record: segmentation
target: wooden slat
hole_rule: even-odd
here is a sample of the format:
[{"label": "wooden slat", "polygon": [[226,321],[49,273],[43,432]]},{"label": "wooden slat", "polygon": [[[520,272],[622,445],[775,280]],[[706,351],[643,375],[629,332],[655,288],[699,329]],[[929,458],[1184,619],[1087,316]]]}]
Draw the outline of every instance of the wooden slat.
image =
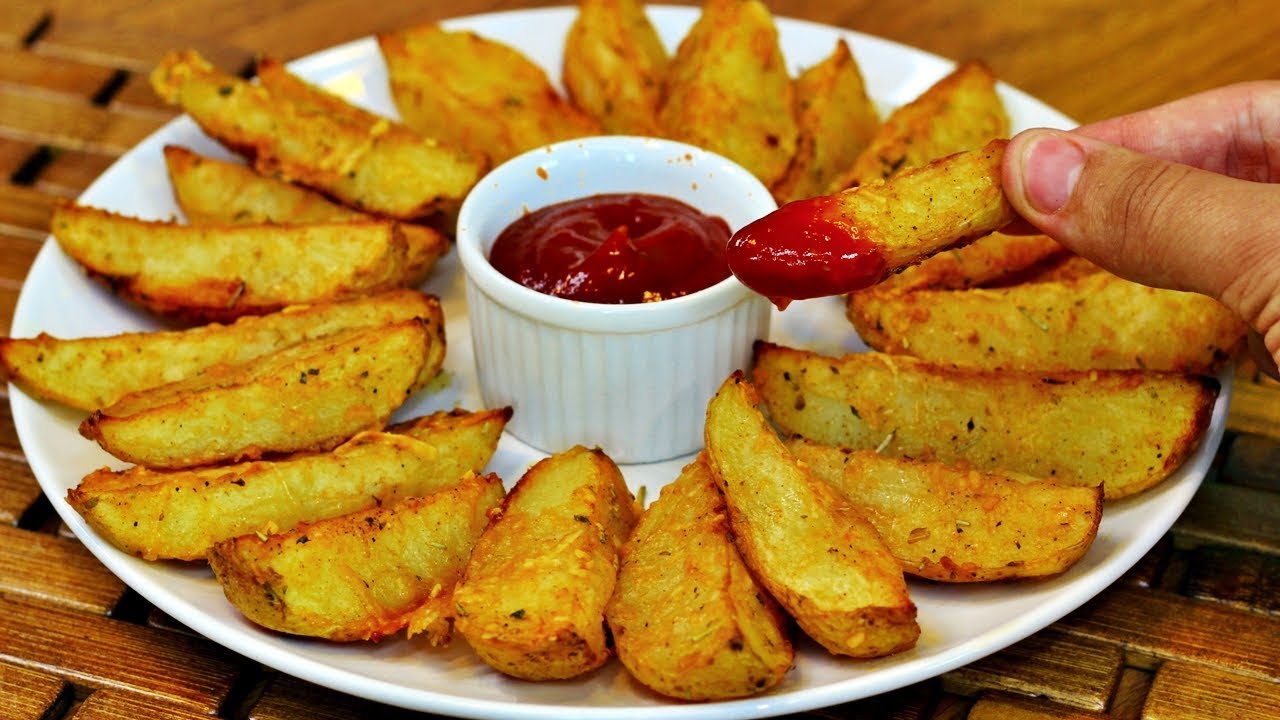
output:
[{"label": "wooden slat", "polygon": [[1280,503],[1274,493],[1217,482],[1206,482],[1199,490],[1186,510],[1172,528],[1177,547],[1188,547],[1202,543],[1223,544],[1260,552],[1280,554]]},{"label": "wooden slat", "polygon": [[1007,694],[993,693],[984,696],[975,703],[968,716],[968,720],[1109,720],[1107,715],[1059,705],[1039,698],[1030,698]]},{"label": "wooden slat", "polygon": [[113,68],[87,64],[74,61],[37,55],[24,49],[0,48],[0,85],[17,85],[28,90],[37,89],[84,100],[92,99],[111,79],[117,73]]},{"label": "wooden slat", "polygon": [[[41,241],[47,237],[53,207],[58,198],[30,187],[5,183],[0,185],[0,235],[11,235],[27,240]],[[0,253],[7,253],[10,249],[7,245],[0,245]],[[0,238],[0,243],[7,243],[5,239]]]},{"label": "wooden slat", "polygon": [[0,716],[8,720],[45,720],[61,715],[70,704],[72,697],[71,686],[60,678],[44,673],[0,661]]},{"label": "wooden slat", "polygon": [[1185,585],[1185,594],[1195,598],[1216,601],[1239,608],[1280,617],[1280,557],[1249,552],[1228,548],[1206,546],[1193,550]]},{"label": "wooden slat", "polygon": [[9,87],[0,87],[0,136],[32,142],[51,144],[61,148],[86,150],[109,155],[122,154],[163,123],[159,120],[134,114],[114,113],[86,102],[22,91]]},{"label": "wooden slat", "polygon": [[[33,47],[39,53],[141,73],[149,72],[168,50],[195,48],[216,64],[233,72],[247,66],[254,54],[252,50],[227,43],[211,26],[216,25],[218,14],[241,13],[238,22],[253,22],[263,17],[251,7],[214,4],[202,12],[183,3],[184,16],[209,26],[187,28],[189,32],[172,22],[172,9],[164,3],[131,3],[129,13],[114,14],[116,3],[106,2],[99,8],[81,7],[75,15],[61,15]],[[153,9],[159,16],[145,14]]]},{"label": "wooden slat", "polygon": [[114,690],[97,690],[90,695],[76,710],[69,720],[137,720],[141,718],[148,720],[209,720],[207,714],[178,706],[173,706],[150,697]]},{"label": "wooden slat", "polygon": [[41,146],[37,144],[0,137],[0,181],[7,183],[39,150]]},{"label": "wooden slat", "polygon": [[1280,390],[1270,382],[1241,382],[1234,385],[1228,414],[1227,425],[1228,429],[1244,434],[1252,434],[1280,440],[1280,412],[1276,411],[1280,404]]},{"label": "wooden slat", "polygon": [[18,438],[11,411],[10,405],[6,402],[0,405],[0,458],[8,459],[24,463],[25,459]]},{"label": "wooden slat", "polygon": [[114,607],[126,590],[126,586],[89,553],[79,542],[44,533],[0,526],[0,593],[104,615]]},{"label": "wooden slat", "polygon": [[961,695],[976,695],[985,690],[1002,690],[1018,694],[1042,696],[1061,704],[1092,711],[1104,710],[1118,680],[1123,659],[1121,650],[1114,644],[1059,632],[1051,628],[1028,638],[988,657],[942,676],[943,689]]},{"label": "wooden slat", "polygon": [[[1221,479],[1232,484],[1242,485],[1280,494],[1280,440],[1256,435],[1239,435],[1233,439],[1225,454],[1225,458],[1221,472]],[[1280,402],[1273,406],[1272,412],[1280,415]],[[1280,401],[1280,392],[1276,397]]]},{"label": "wooden slat", "polygon": [[285,675],[278,675],[270,683],[248,715],[248,720],[348,720],[352,718],[378,718],[382,720],[424,720],[434,716],[414,714],[332,691],[328,689]]},{"label": "wooden slat", "polygon": [[1172,544],[1168,537],[1163,538],[1128,571],[1124,574],[1119,582],[1136,587],[1154,587],[1158,582],[1172,549]]},{"label": "wooden slat", "polygon": [[156,697],[163,701],[211,714],[223,703],[238,673],[234,655],[207,641],[89,614],[0,597],[0,660],[42,670],[94,688],[117,687]]},{"label": "wooden slat", "polygon": [[31,1],[8,2],[0,3],[0,47],[11,48],[20,47],[26,39],[37,27],[45,17],[48,11],[47,3],[35,0]]},{"label": "wooden slat", "polygon": [[1267,617],[1157,591],[1112,588],[1056,624],[1055,628],[1123,646],[1127,665],[1150,670],[1162,660],[1182,660],[1200,663],[1272,681],[1280,680],[1280,655],[1277,651],[1275,622]]},{"label": "wooden slat", "polygon": [[144,73],[131,73],[119,90],[111,99],[108,106],[113,110],[141,113],[168,118],[176,116],[179,112],[157,97],[150,86],[148,76]]},{"label": "wooden slat", "polygon": [[1280,711],[1280,684],[1237,675],[1203,666],[1180,662],[1167,662],[1157,672],[1145,706],[1144,720],[1202,720],[1206,718],[1230,718],[1234,720],[1273,720]]},{"label": "wooden slat", "polygon": [[0,286],[0,335],[8,335],[12,326],[14,308],[15,308],[19,294],[19,289]]},{"label": "wooden slat", "polygon": [[15,524],[40,496],[42,493],[30,469],[25,462],[0,458],[0,524],[9,525]]},{"label": "wooden slat", "polygon": [[1131,668],[1125,668],[1122,674],[1115,693],[1108,708],[1108,716],[1113,720],[1141,720],[1143,706],[1152,682],[1152,675],[1148,672]]},{"label": "wooden slat", "polygon": [[117,157],[89,151],[71,150],[61,150],[56,152],[35,181],[35,185],[40,191],[52,196],[70,199],[78,197],[84,190],[116,161]]},{"label": "wooden slat", "polygon": [[0,230],[0,285],[17,289],[21,287],[36,256],[42,246],[42,242],[22,237],[14,237]]}]

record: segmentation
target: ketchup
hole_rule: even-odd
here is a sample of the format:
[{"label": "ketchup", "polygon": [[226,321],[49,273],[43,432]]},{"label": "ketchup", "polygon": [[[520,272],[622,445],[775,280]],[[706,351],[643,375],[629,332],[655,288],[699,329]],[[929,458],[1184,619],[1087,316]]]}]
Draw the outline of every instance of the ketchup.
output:
[{"label": "ketchup", "polygon": [[885,277],[887,264],[873,240],[864,237],[856,224],[850,223],[840,214],[836,196],[824,196],[790,203],[740,229],[730,240],[726,252],[729,269],[744,285],[767,297],[781,310],[792,300],[841,294],[873,285]]},{"label": "ketchup", "polygon": [[682,296],[711,286],[730,276],[724,250],[730,234],[727,223],[721,218],[709,216],[674,198],[645,194],[602,194],[548,206],[522,216],[501,232],[490,252],[490,262],[499,272],[527,287],[543,293],[586,302],[618,304],[649,302]]}]

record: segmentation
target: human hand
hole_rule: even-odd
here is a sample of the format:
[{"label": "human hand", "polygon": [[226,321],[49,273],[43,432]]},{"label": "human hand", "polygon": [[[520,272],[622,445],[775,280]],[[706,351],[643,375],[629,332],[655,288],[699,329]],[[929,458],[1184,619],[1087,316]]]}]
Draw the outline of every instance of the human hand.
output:
[{"label": "human hand", "polygon": [[1194,291],[1213,296],[1238,313],[1257,334],[1253,340],[1265,347],[1259,359],[1273,376],[1280,353],[1280,82],[1254,82],[1220,88],[1148,110],[1080,127],[1071,132],[1037,129],[1018,134],[1007,147],[1003,169],[1003,186],[1010,203],[1028,222],[1082,256],[1127,279],[1159,287]]}]

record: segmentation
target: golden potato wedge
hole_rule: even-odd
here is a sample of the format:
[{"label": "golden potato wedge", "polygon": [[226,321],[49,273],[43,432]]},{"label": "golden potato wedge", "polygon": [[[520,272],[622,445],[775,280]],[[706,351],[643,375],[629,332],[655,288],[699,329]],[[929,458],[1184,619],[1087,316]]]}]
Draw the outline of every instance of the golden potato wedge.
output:
[{"label": "golden potato wedge", "polygon": [[117,472],[104,467],[91,473],[67,493],[67,501],[98,534],[119,549],[147,560],[166,559],[196,560],[205,557],[208,548],[219,541],[250,533],[274,534],[303,522],[332,517],[370,507],[392,504],[407,497],[423,495],[449,485],[468,472],[481,472],[492,456],[509,414],[500,411],[432,416],[415,435],[372,432],[361,433],[328,453],[299,454],[276,461],[259,461],[174,471],[157,471],[138,466]]},{"label": "golden potato wedge", "polygon": [[476,540],[504,494],[499,477],[470,475],[453,485],[423,497],[410,498],[394,504],[300,525],[289,532],[261,537],[254,533],[219,542],[210,549],[209,562],[228,600],[250,620],[272,630],[339,641],[377,640],[407,628],[410,635],[425,631],[434,645],[448,641],[452,586],[461,575]]},{"label": "golden potato wedge", "polygon": [[847,309],[850,320],[864,341],[876,350],[965,367],[1049,372],[1096,369],[1141,369],[1212,374],[1244,343],[1245,325],[1235,314],[1213,298],[1193,293],[1151,288],[1102,272],[1063,282],[1039,282],[989,289],[949,290],[918,290],[909,292],[857,294]]},{"label": "golden potato wedge", "polygon": [[578,5],[578,13],[566,36],[562,69],[562,79],[571,102],[596,120],[605,132],[612,134],[661,136],[657,116],[663,81],[669,60],[667,51],[645,12],[643,4],[637,0],[581,0]]},{"label": "golden potato wedge", "polygon": [[467,31],[447,31],[434,23],[379,34],[378,41],[387,69],[393,99],[406,124],[424,134],[487,156],[494,165],[524,151],[560,140],[599,134],[601,128],[594,120],[560,96],[541,67],[510,46]]},{"label": "golden potato wedge", "polygon": [[737,372],[726,381],[708,405],[705,424],[706,450],[713,475],[725,498],[737,547],[756,577],[807,634],[833,654],[867,658],[884,656],[914,647],[920,631],[901,568],[871,524],[829,486],[814,477],[786,448],[757,408],[760,399],[753,385]]},{"label": "golden potato wedge", "polygon": [[60,204],[54,211],[50,227],[61,248],[91,275],[104,281],[119,295],[154,312],[191,321],[229,321],[245,315],[266,314],[294,304],[335,301],[403,286],[410,277],[407,240],[397,224],[381,221],[284,226],[269,225],[200,227],[132,218],[96,208]]},{"label": "golden potato wedge", "polygon": [[527,680],[565,679],[577,676],[601,666],[610,656],[604,625],[604,610],[616,584],[619,550],[636,521],[636,509],[617,466],[600,450],[588,450],[579,446],[540,461],[524,474],[503,503],[502,510],[477,543],[464,576],[454,593],[456,615],[455,626],[484,662],[502,673]]},{"label": "golden potato wedge", "polygon": [[742,697],[769,690],[779,684],[794,661],[794,651],[786,635],[786,621],[775,602],[751,575],[731,539],[726,505],[703,455],[687,465],[676,480],[662,489],[661,496],[644,512],[622,550],[617,585],[605,613],[620,661],[637,680],[657,693],[685,700],[710,700]]},{"label": "golden potato wedge", "polygon": [[426,362],[431,340],[423,322],[417,319],[370,329],[354,330],[296,345],[266,358],[125,396],[116,405],[94,412],[80,425],[80,432],[118,458],[153,468],[174,469],[218,462],[256,459],[268,453],[329,450],[362,430],[380,429],[413,390]]},{"label": "golden potato wedge", "polygon": [[262,174],[279,176],[319,190],[354,208],[398,219],[414,220],[457,205],[486,169],[483,161],[461,149],[422,136],[404,126],[384,118],[369,126],[350,117],[365,118],[361,111],[340,116],[299,107],[294,101],[276,97],[270,90],[217,70],[196,52],[169,53],[151,74],[151,86],[161,98],[189,113],[206,133],[234,150],[247,155]]},{"label": "golden potato wedge", "polygon": [[955,70],[929,88],[915,100],[893,111],[851,166],[827,186],[830,193],[888,178],[900,172],[952,154],[981,147],[992,140],[1009,136],[1010,127],[1005,108],[996,91],[996,79],[990,68],[977,59],[958,64]]},{"label": "golden potato wedge", "polygon": [[1063,572],[1084,556],[1095,538],[1103,510],[1103,488],[1071,486],[1000,472],[986,472],[950,467],[940,463],[890,457],[868,450],[853,451],[797,439],[787,442],[788,449],[818,477],[839,491],[875,528],[907,574],[942,582],[976,582],[1048,576]]},{"label": "golden potato wedge", "polygon": [[962,289],[1000,284],[1010,284],[1038,273],[1043,269],[1056,266],[1076,256],[1053,239],[1043,235],[1016,235],[994,232],[963,246],[942,251],[902,270],[869,289],[855,293],[850,297],[885,291],[905,291],[917,289]]},{"label": "golden potato wedge", "polygon": [[865,148],[880,127],[879,112],[867,95],[860,69],[846,42],[841,38],[829,57],[799,74],[794,83],[798,113],[798,136],[796,150],[785,174],[770,188],[780,204],[825,194],[834,177],[848,168]]},{"label": "golden potato wedge", "polygon": [[683,39],[668,69],[658,121],[668,137],[705,148],[737,161],[769,187],[785,173],[796,148],[798,130],[795,116],[794,89],[781,51],[773,18],[765,4],[757,0],[706,0],[700,16]]},{"label": "golden potato wedge", "polygon": [[109,407],[128,394],[189,378],[214,366],[240,364],[302,342],[357,328],[389,324],[413,318],[422,318],[432,342],[419,386],[437,375],[445,353],[444,320],[438,299],[414,290],[402,289],[341,302],[291,306],[270,315],[242,317],[230,325],[211,324],[178,331],[135,332],[111,336],[61,339],[43,333],[33,338],[0,338],[0,379],[15,382],[28,393],[86,411]]},{"label": "golden potato wedge", "polygon": [[784,434],[801,436],[819,443],[857,449],[877,449],[884,454],[968,465],[983,471],[1008,471],[1080,486],[1103,485],[1107,499],[1123,497],[1155,485],[1179,467],[1199,443],[1208,425],[1219,387],[1216,379],[1189,375],[1122,370],[1054,373],[988,371],[935,365],[909,357],[867,352],[836,358],[765,343],[757,343],[754,376],[774,422]]},{"label": "golden potato wedge", "polygon": [[[163,148],[167,169],[177,202],[191,224],[295,224],[368,221],[375,218],[330,201],[321,194],[281,180],[264,176],[242,164],[201,156],[183,147],[170,145]],[[449,250],[449,242],[439,230],[419,224],[401,223],[399,227],[408,245],[404,285],[416,285],[424,279],[436,261]]]}]

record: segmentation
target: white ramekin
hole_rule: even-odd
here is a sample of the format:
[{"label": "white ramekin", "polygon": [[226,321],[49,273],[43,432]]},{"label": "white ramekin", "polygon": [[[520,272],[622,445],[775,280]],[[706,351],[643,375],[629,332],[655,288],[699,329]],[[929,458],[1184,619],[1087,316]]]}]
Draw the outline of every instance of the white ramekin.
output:
[{"label": "white ramekin", "polygon": [[716,388],[733,370],[749,366],[753,340],[768,336],[769,303],[731,277],[705,290],[657,303],[610,305],[567,300],[528,289],[499,273],[487,260],[490,247],[502,230],[523,214],[553,203],[604,193],[647,193],[677,198],[706,213],[724,218],[733,231],[777,208],[771,194],[754,176],[731,160],[692,146],[653,138],[606,136],[566,141],[527,152],[504,163],[482,179],[463,202],[457,223],[457,249],[465,273],[468,312],[481,395],[487,406],[512,405],[515,413],[507,429],[521,440],[545,452],[557,452],[578,444],[600,447],[618,463],[644,463],[677,457],[701,448],[704,411]]}]

